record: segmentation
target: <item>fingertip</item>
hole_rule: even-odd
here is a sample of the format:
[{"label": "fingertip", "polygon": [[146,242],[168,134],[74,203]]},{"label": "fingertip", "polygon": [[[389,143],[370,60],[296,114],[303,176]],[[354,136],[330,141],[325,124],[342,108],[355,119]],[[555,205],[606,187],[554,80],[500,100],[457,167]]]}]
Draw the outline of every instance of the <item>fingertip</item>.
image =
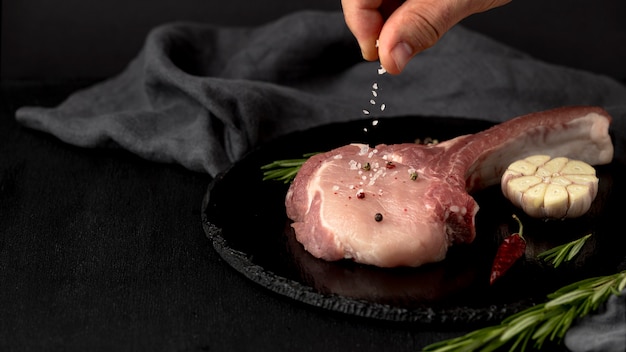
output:
[{"label": "fingertip", "polygon": [[380,58],[379,57],[378,49],[375,44],[369,43],[362,43],[364,44],[360,44],[361,53],[363,58],[367,61],[374,61]]}]

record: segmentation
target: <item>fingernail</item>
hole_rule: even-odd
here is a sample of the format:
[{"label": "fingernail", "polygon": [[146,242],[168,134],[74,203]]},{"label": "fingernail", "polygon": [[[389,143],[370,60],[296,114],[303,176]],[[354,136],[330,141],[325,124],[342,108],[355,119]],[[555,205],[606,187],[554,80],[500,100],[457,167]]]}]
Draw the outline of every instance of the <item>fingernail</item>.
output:
[{"label": "fingernail", "polygon": [[394,47],[391,51],[391,55],[399,71],[402,71],[409,61],[413,55],[413,50],[408,44],[404,42],[400,42],[394,46]]}]

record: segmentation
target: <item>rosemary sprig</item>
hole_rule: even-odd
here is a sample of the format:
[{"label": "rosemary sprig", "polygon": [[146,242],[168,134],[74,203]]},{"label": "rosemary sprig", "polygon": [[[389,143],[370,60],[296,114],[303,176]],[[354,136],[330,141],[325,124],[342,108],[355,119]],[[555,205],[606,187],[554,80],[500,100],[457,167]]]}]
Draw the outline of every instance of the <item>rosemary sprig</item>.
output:
[{"label": "rosemary sprig", "polygon": [[292,181],[306,160],[317,153],[309,153],[303,154],[303,158],[289,159],[278,160],[260,167],[263,171],[263,181],[270,180],[282,181],[286,184]]},{"label": "rosemary sprig", "polygon": [[554,247],[539,254],[537,257],[546,261],[551,261],[552,265],[556,268],[565,261],[566,262],[572,260],[580,251],[588,239],[591,235],[591,233],[578,239],[562,245]]},{"label": "rosemary sprig", "polygon": [[521,311],[503,320],[500,325],[491,326],[476,330],[463,336],[439,342],[426,346],[423,351],[439,352],[462,351],[493,351],[501,347],[510,346],[510,351],[524,351],[532,342],[534,348],[540,349],[546,341],[560,343],[574,320],[585,316],[589,313],[596,310],[612,295],[620,295],[626,286],[626,270],[612,275],[591,278],[579,281],[566,286],[548,295],[548,301]]}]

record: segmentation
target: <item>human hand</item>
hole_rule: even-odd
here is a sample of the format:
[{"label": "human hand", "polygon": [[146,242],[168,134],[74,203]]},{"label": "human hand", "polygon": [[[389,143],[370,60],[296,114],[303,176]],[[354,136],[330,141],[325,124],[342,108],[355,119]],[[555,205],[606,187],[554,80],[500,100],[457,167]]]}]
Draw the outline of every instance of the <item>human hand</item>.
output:
[{"label": "human hand", "polygon": [[348,27],[357,39],[365,60],[372,61],[379,59],[382,66],[386,71],[392,74],[399,74],[412,57],[418,53],[432,46],[453,26],[463,19],[473,14],[485,11],[506,4],[512,0],[351,0],[342,0],[342,6],[345,20]]}]

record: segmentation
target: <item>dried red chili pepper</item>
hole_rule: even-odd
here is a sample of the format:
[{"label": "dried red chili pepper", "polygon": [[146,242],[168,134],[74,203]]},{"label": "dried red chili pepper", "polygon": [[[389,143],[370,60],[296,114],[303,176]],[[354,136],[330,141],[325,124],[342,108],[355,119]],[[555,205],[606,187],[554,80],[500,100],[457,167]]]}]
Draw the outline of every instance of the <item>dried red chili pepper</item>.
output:
[{"label": "dried red chili pepper", "polygon": [[509,270],[517,260],[518,260],[524,255],[526,247],[526,241],[523,236],[523,226],[520,219],[515,215],[512,216],[519,223],[519,231],[506,237],[499,247],[496,254],[492,267],[490,278],[490,284],[492,284]]}]

